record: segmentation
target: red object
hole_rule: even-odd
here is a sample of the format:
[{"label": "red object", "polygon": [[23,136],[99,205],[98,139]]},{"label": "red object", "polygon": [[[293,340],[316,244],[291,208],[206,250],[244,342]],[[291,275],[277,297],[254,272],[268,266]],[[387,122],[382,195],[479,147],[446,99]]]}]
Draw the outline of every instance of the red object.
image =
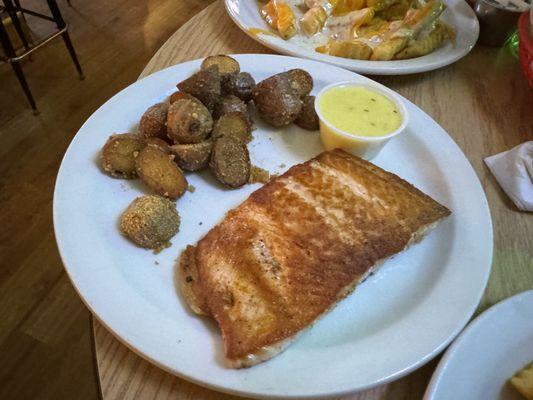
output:
[{"label": "red object", "polygon": [[525,11],[520,17],[518,22],[519,44],[519,57],[522,68],[525,75],[528,81],[530,87],[533,88],[533,39],[529,33],[529,11]]}]

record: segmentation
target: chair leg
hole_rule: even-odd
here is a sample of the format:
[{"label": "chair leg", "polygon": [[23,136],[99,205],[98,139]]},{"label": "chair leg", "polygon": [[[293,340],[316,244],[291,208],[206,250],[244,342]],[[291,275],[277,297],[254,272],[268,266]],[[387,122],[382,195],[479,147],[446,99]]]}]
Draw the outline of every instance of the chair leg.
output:
[{"label": "chair leg", "polygon": [[14,26],[16,31],[22,42],[25,50],[29,50],[29,44],[23,30],[17,15],[17,8],[13,4],[12,0],[4,0],[5,8]]},{"label": "chair leg", "polygon": [[[78,72],[81,80],[85,79],[84,77],[81,66],[79,62],[73,45],[68,32],[62,33],[62,37]],[[64,21],[59,8],[57,4],[56,0],[47,0],[48,5],[58,28],[59,29],[63,29],[66,25],[65,21]]]},{"label": "chair leg", "polygon": [[39,113],[37,109],[36,104],[28,84],[26,80],[21,66],[19,62],[12,62],[10,63],[19,81],[20,85],[21,85],[29,103],[35,115]]},{"label": "chair leg", "polygon": [[78,59],[73,45],[69,35],[67,31],[62,34],[62,37],[68,50],[74,64],[78,72],[80,80],[84,80],[85,78],[81,66]]},{"label": "chair leg", "polygon": [[[35,101],[33,97],[30,89],[28,84],[26,80],[21,66],[18,61],[10,62],[10,63],[29,102],[34,112],[34,115],[38,113]],[[4,25],[0,23],[0,42],[8,59],[9,60],[15,58],[16,54],[8,35]]]}]

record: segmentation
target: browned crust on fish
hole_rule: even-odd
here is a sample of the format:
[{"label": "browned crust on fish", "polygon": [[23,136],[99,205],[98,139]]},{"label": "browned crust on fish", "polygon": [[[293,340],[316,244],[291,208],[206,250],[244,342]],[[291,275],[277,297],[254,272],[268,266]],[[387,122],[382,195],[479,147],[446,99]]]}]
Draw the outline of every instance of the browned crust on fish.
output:
[{"label": "browned crust on fish", "polygon": [[[370,163],[339,150],[333,150],[292,168],[253,193],[245,202],[227,214],[226,218],[198,242],[194,257],[196,273],[195,296],[202,298],[201,308],[217,321],[222,332],[228,364],[233,367],[246,367],[271,358],[345,296],[381,262],[404,249],[438,221],[450,214],[449,210],[402,179],[377,167]],[[190,296],[184,293],[190,304]]]}]

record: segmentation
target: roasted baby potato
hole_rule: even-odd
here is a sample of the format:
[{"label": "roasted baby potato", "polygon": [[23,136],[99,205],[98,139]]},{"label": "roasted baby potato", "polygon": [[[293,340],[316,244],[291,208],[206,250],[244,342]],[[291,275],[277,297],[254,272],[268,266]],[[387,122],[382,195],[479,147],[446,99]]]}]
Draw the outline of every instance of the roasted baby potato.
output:
[{"label": "roasted baby potato", "polygon": [[232,113],[240,113],[250,121],[249,111],[246,103],[236,96],[232,95],[226,95],[222,99],[216,106],[213,113],[213,117],[216,119],[220,118],[222,115]]},{"label": "roasted baby potato", "polygon": [[222,92],[226,95],[233,95],[241,99],[242,101],[247,102],[251,100],[252,96],[252,92],[256,84],[254,79],[249,73],[245,72],[241,72],[239,73],[230,75],[222,84]]},{"label": "roasted baby potato", "polygon": [[175,156],[169,154],[156,145],[149,144],[139,152],[135,160],[137,174],[144,183],[157,194],[174,200],[182,196],[188,185],[183,173],[173,160]]},{"label": "roasted baby potato", "polygon": [[142,150],[145,145],[143,138],[137,135],[127,133],[125,134],[116,134],[111,136],[104,145],[101,152],[101,161],[102,169],[109,175],[116,178],[133,179],[137,177],[135,165],[135,155]]},{"label": "roasted baby potato", "polygon": [[249,153],[245,144],[239,139],[229,136],[225,136],[215,140],[210,162],[210,167],[217,179],[225,185],[231,188],[237,188],[242,186],[247,183],[250,177],[250,171],[251,167]]},{"label": "roasted baby potato", "polygon": [[187,79],[177,84],[177,88],[181,91],[185,92],[197,98],[211,111],[213,110],[215,105],[219,102],[221,95],[221,78],[218,67],[217,65],[212,65],[197,72]]},{"label": "roasted baby potato", "polygon": [[286,76],[287,76],[291,87],[296,91],[300,98],[309,95],[313,88],[313,79],[311,75],[307,71],[300,69],[293,69],[288,71],[280,74]]},{"label": "roasted baby potato", "polygon": [[177,101],[177,100],[184,99],[200,101],[193,96],[187,93],[181,91],[177,91],[170,95],[169,98],[169,104],[171,104]]},{"label": "roasted baby potato", "polygon": [[175,156],[174,160],[181,169],[188,171],[196,171],[205,168],[209,163],[210,158],[213,146],[213,141],[204,141],[196,144],[179,144],[170,146],[170,150]]},{"label": "roasted baby potato", "polygon": [[247,143],[252,140],[251,131],[251,126],[248,119],[240,113],[228,113],[223,115],[215,122],[212,134],[213,138],[217,138],[225,136],[231,136],[241,140],[245,143]]},{"label": "roasted baby potato", "polygon": [[169,241],[179,230],[180,222],[180,218],[174,203],[167,199],[159,196],[151,195],[147,195],[137,198],[130,204],[120,217],[120,229],[122,233],[140,247],[159,250],[169,246]]},{"label": "roasted baby potato", "polygon": [[155,137],[162,139],[167,139],[167,129],[166,125],[167,121],[168,105],[167,103],[157,103],[147,109],[141,118],[139,125],[139,131],[142,136],[146,138]]},{"label": "roasted baby potato", "polygon": [[162,150],[170,154],[169,145],[166,141],[159,138],[153,137],[151,138],[149,138],[145,139],[145,144],[151,144],[157,146]]},{"label": "roasted baby potato", "polygon": [[301,110],[302,106],[299,93],[291,85],[288,74],[278,74],[264,80],[256,85],[252,93],[253,100],[260,116],[268,123],[276,127],[286,126],[293,122],[297,117]]},{"label": "roasted baby potato", "polygon": [[218,71],[223,81],[230,75],[234,74],[238,74],[240,71],[240,66],[238,61],[229,56],[225,55],[217,55],[213,56],[210,56],[204,59],[201,65],[201,69],[204,70],[214,65],[218,66]]},{"label": "roasted baby potato", "polygon": [[319,129],[319,119],[316,113],[314,105],[315,100],[315,96],[307,96],[302,99],[302,109],[300,113],[294,122],[298,126],[304,129],[314,131]]},{"label": "roasted baby potato", "polygon": [[170,105],[168,112],[167,125],[168,136],[175,144],[184,143],[197,143],[202,141],[211,133],[213,126],[213,120],[209,111],[202,103],[194,100],[180,99]]}]

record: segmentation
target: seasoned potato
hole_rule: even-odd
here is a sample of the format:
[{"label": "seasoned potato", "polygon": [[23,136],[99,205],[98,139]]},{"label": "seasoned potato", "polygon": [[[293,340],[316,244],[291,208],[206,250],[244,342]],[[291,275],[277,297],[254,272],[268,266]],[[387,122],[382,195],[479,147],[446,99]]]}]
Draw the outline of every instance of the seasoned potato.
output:
[{"label": "seasoned potato", "polygon": [[287,74],[278,74],[261,81],[254,89],[252,95],[254,103],[261,117],[268,123],[276,127],[280,127],[288,125],[296,119],[302,108],[302,103],[298,92],[292,88]]},{"label": "seasoned potato", "polygon": [[170,153],[169,146],[169,144],[165,141],[159,138],[153,137],[151,138],[149,138],[145,139],[145,143],[157,146],[164,151],[168,153]]},{"label": "seasoned potato", "polygon": [[171,146],[170,150],[175,156],[174,160],[181,169],[188,171],[196,171],[205,168],[209,163],[210,158],[213,145],[213,141],[206,141],[194,144],[179,144]]},{"label": "seasoned potato", "polygon": [[169,154],[156,145],[149,144],[142,150],[141,150],[136,158],[136,166],[137,174],[144,183],[157,194],[174,200],[180,197],[185,191],[188,185],[183,173],[173,160],[174,156]]},{"label": "seasoned potato", "polygon": [[219,102],[221,95],[221,79],[217,65],[213,65],[201,70],[185,80],[177,84],[177,88],[181,91],[190,94],[198,99],[211,111],[213,110],[215,105]]},{"label": "seasoned potato", "polygon": [[222,115],[232,113],[240,113],[250,121],[249,111],[246,103],[236,96],[232,95],[228,95],[223,97],[219,103],[217,104],[213,113],[213,117],[216,119],[220,118]]},{"label": "seasoned potato", "polygon": [[213,126],[213,120],[209,111],[204,105],[194,100],[181,99],[170,105],[168,113],[167,126],[168,135],[176,144],[181,143],[197,143],[202,141],[211,133]]},{"label": "seasoned potato", "polygon": [[177,91],[170,95],[169,98],[169,104],[171,104],[177,101],[177,100],[184,99],[200,101],[193,96],[187,93],[181,91]]},{"label": "seasoned potato", "polygon": [[101,152],[101,161],[102,169],[108,174],[113,177],[127,179],[133,179],[137,177],[135,165],[135,155],[142,150],[145,145],[143,138],[137,135],[128,133],[126,134],[116,134],[111,136],[104,145]]},{"label": "seasoned potato", "polygon": [[121,232],[139,246],[145,248],[159,250],[169,246],[169,241],[179,230],[180,222],[180,218],[174,203],[167,199],[159,196],[151,195],[146,195],[137,198],[130,204],[120,217],[120,228]]},{"label": "seasoned potato", "polygon": [[254,79],[249,73],[245,72],[230,75],[223,83],[222,86],[222,90],[223,94],[229,95],[233,95],[239,98],[245,102],[249,102],[252,97],[252,92],[256,84]]},{"label": "seasoned potato", "polygon": [[300,69],[293,69],[286,72],[279,74],[282,75],[287,76],[291,87],[297,92],[300,98],[309,95],[313,88],[313,80],[311,76],[307,71]]},{"label": "seasoned potato", "polygon": [[230,136],[225,136],[215,140],[211,156],[210,167],[217,179],[225,185],[231,188],[237,188],[242,186],[247,183],[250,177],[250,171],[251,167],[249,154],[246,145],[240,140]]},{"label": "seasoned potato", "polygon": [[141,118],[139,125],[139,131],[142,136],[146,138],[155,137],[163,139],[167,139],[167,129],[166,125],[167,121],[168,103],[157,103],[147,109]]},{"label": "seasoned potato", "polygon": [[302,100],[302,109],[300,113],[294,122],[295,124],[304,129],[314,131],[319,129],[319,119],[316,113],[314,105],[315,100],[315,96],[305,96]]},{"label": "seasoned potato", "polygon": [[238,62],[230,56],[224,55],[216,55],[214,56],[210,56],[204,59],[201,65],[201,69],[204,70],[214,65],[218,66],[218,71],[223,81],[231,74],[238,74],[240,71],[240,66]]},{"label": "seasoned potato", "polygon": [[235,137],[246,143],[252,140],[251,131],[251,126],[247,118],[240,113],[229,113],[223,115],[215,122],[212,135],[214,139],[225,136],[230,136]]}]

